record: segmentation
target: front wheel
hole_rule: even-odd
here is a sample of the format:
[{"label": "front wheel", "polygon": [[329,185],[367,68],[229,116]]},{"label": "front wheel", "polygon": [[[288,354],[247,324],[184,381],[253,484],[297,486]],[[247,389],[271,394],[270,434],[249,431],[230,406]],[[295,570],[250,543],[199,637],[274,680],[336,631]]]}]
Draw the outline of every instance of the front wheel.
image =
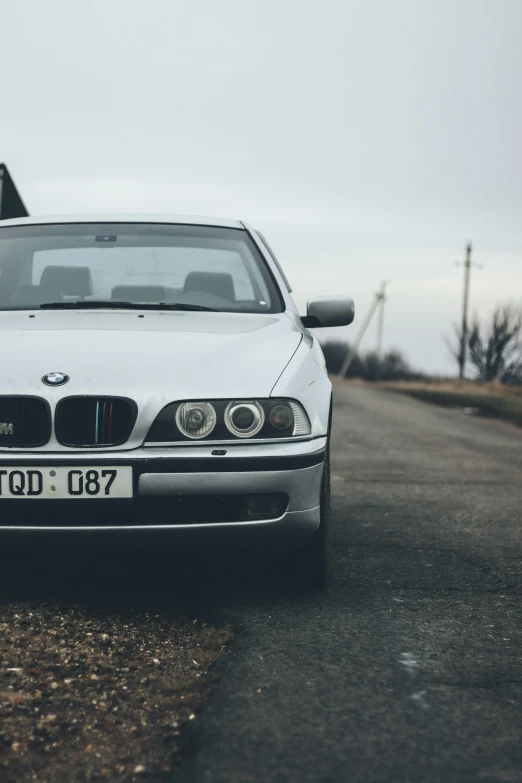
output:
[{"label": "front wheel", "polygon": [[327,587],[328,577],[330,534],[330,467],[329,446],[328,444],[324,462],[320,501],[320,526],[310,539],[295,555],[298,559],[299,571],[303,580],[309,587],[322,588]]}]

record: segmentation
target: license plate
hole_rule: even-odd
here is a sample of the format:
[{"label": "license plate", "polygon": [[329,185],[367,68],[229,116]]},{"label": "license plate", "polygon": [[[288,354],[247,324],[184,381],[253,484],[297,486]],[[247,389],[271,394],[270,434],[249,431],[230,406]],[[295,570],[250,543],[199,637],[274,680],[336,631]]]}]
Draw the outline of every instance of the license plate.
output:
[{"label": "license plate", "polygon": [[87,500],[92,499],[133,498],[132,468],[129,466],[107,467],[77,466],[60,467],[0,468],[0,499],[39,499],[57,500],[62,499],[72,500],[76,499]]}]

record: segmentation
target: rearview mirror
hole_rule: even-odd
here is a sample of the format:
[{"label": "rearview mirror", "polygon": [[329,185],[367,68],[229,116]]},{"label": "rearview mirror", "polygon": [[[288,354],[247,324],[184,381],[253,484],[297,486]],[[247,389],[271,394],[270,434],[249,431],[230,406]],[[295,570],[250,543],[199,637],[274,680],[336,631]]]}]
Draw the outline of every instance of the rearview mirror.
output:
[{"label": "rearview mirror", "polygon": [[303,325],[308,328],[329,327],[345,326],[351,324],[354,319],[355,312],[353,300],[349,297],[343,296],[326,296],[315,298],[307,302],[307,315],[301,318]]}]

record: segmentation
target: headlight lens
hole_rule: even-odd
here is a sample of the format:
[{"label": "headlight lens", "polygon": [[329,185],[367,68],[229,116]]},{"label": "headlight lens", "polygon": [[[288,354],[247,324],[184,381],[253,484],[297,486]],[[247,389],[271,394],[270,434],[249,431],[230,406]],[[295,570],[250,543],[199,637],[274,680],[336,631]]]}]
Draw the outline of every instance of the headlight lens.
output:
[{"label": "headlight lens", "polygon": [[285,404],[286,405],[277,405],[270,411],[269,418],[270,422],[275,429],[280,430],[290,429],[294,423],[294,415],[290,406]]},{"label": "headlight lens", "polygon": [[207,437],[215,428],[217,419],[215,409],[210,403],[204,402],[189,402],[180,404],[176,413],[176,424],[182,434],[191,439],[199,439]]},{"label": "headlight lens", "polygon": [[254,437],[263,427],[265,420],[265,414],[263,409],[259,402],[230,402],[226,409],[224,418],[227,429],[234,435],[241,438],[247,438]]}]

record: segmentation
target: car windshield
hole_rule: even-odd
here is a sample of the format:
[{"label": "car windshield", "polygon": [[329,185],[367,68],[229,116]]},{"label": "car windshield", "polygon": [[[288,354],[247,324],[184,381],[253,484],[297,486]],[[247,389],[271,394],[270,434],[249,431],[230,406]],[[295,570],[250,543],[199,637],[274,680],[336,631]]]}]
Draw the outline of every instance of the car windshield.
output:
[{"label": "car windshield", "polygon": [[280,294],[265,262],[247,232],[241,229],[189,225],[124,223],[120,224],[78,224],[32,225],[0,228],[0,310],[83,307],[126,306],[170,307],[183,309],[265,313],[282,312],[282,304]]}]

